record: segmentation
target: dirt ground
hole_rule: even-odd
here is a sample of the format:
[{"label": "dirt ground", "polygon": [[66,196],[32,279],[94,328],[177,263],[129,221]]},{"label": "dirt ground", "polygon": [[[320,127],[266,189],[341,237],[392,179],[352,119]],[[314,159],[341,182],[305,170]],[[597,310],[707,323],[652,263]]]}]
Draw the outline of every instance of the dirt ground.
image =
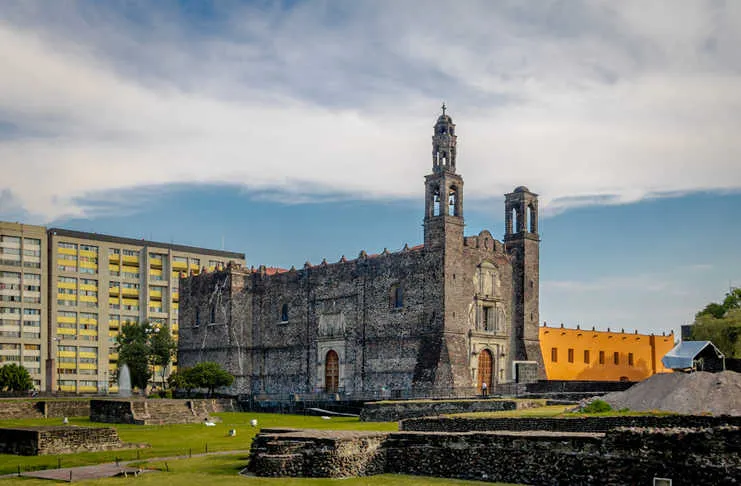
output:
[{"label": "dirt ground", "polygon": [[657,374],[637,384],[625,391],[608,394],[601,398],[615,409],[627,408],[636,411],[662,410],[686,414],[741,415],[741,373],[727,371],[719,373],[706,372]]}]

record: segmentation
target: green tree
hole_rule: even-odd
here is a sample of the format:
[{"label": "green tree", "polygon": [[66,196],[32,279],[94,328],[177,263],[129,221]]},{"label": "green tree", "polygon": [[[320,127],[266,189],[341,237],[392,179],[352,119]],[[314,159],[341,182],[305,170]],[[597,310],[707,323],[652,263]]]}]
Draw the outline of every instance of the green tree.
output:
[{"label": "green tree", "polygon": [[197,386],[192,381],[192,368],[182,368],[169,375],[168,380],[168,386],[172,389],[186,390],[187,394],[190,395],[192,391]]},{"label": "green tree", "polygon": [[21,392],[27,391],[33,389],[33,382],[27,369],[14,363],[11,363],[0,367],[0,391]]},{"label": "green tree", "polygon": [[161,377],[162,389],[165,389],[167,369],[172,361],[177,350],[177,345],[167,324],[163,324],[156,328],[151,330],[149,336],[150,354],[150,358],[152,365],[161,367]]},{"label": "green tree", "polygon": [[196,365],[188,371],[188,375],[191,381],[196,387],[208,389],[209,396],[213,395],[215,389],[224,386],[230,386],[234,380],[234,376],[222,368],[219,364],[212,362],[204,362]]},{"label": "green tree", "polygon": [[152,375],[150,366],[151,347],[149,341],[149,336],[152,332],[152,327],[148,321],[144,321],[140,323],[128,324],[123,326],[117,338],[117,345],[119,356],[119,372],[123,364],[128,365],[132,386],[137,388],[145,393],[147,385]]},{"label": "green tree", "polygon": [[712,341],[726,357],[735,358],[741,358],[741,289],[736,288],[727,293],[722,303],[711,303],[697,313],[690,337],[694,340],[705,340]]}]

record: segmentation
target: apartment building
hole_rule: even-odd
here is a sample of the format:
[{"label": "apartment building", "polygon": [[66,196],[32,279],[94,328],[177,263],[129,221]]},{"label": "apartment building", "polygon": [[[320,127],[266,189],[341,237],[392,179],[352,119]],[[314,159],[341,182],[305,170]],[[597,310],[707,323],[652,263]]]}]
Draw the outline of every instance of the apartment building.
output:
[{"label": "apartment building", "polygon": [[47,235],[44,227],[14,223],[0,222],[0,366],[13,362],[25,367],[29,372],[36,387],[40,389],[46,382],[47,377],[42,358],[48,354],[47,347],[47,261],[45,257],[47,249]]},{"label": "apartment building", "polygon": [[115,351],[116,339],[123,325],[147,320],[156,325],[168,325],[176,339],[178,331],[179,277],[224,267],[230,262],[245,265],[245,254],[52,228],[47,231],[49,304],[48,309],[48,346],[51,352],[48,356],[46,390],[82,393],[105,393],[117,391],[116,373],[119,357]]},{"label": "apartment building", "polygon": [[245,264],[245,254],[76,231],[0,221],[0,366],[12,361],[27,368],[38,390],[83,393],[117,392],[116,374],[119,357],[115,351],[116,337],[125,324],[148,320],[157,326],[167,324],[176,338],[178,333],[179,280],[181,276],[214,270],[230,263]]}]

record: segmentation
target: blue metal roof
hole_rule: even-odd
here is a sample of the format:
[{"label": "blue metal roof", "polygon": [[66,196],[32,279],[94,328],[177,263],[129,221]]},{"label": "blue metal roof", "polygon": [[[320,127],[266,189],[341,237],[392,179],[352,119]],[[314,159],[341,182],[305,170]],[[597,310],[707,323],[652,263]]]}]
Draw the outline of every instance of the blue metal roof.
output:
[{"label": "blue metal roof", "polygon": [[665,367],[671,369],[685,369],[692,368],[695,357],[708,346],[712,346],[719,357],[723,357],[723,355],[711,341],[682,341],[671,350],[662,358],[662,362]]}]

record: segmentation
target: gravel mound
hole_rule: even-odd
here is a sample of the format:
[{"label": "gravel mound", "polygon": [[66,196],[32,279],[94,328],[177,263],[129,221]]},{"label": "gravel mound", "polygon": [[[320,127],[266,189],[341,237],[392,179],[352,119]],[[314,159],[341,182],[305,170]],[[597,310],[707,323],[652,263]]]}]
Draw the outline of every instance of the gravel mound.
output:
[{"label": "gravel mound", "polygon": [[636,411],[645,411],[656,410],[695,415],[704,414],[741,416],[741,373],[729,371],[718,373],[701,372],[687,373],[676,372],[654,375],[624,391],[610,393],[600,398],[616,409],[626,408]]}]

